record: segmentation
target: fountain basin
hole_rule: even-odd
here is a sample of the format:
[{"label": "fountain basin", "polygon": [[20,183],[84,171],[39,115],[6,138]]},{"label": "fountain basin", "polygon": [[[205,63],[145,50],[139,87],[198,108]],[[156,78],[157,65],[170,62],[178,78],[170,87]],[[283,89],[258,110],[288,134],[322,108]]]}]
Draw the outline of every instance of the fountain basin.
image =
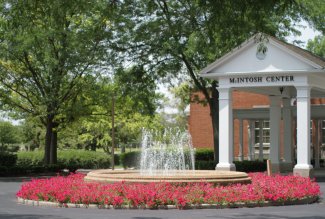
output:
[{"label": "fountain basin", "polygon": [[176,183],[192,183],[205,182],[224,185],[235,183],[250,183],[251,179],[246,173],[242,172],[229,171],[209,170],[183,170],[179,171],[177,170],[171,171],[168,175],[164,175],[163,171],[156,171],[154,175],[141,175],[140,171],[134,170],[114,170],[100,169],[88,173],[84,180],[89,181],[104,182],[111,183],[125,181],[123,182],[138,183],[165,182]]}]

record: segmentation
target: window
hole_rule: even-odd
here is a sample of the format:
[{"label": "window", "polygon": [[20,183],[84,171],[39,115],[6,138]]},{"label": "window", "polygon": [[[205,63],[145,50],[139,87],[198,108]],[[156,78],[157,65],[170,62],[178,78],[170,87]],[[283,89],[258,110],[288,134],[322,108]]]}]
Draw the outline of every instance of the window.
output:
[{"label": "window", "polygon": [[[270,142],[270,125],[269,120],[264,120],[262,121],[263,133],[263,143],[269,144]],[[255,144],[258,144],[259,142],[260,137],[259,134],[259,122],[261,121],[255,121]]]}]

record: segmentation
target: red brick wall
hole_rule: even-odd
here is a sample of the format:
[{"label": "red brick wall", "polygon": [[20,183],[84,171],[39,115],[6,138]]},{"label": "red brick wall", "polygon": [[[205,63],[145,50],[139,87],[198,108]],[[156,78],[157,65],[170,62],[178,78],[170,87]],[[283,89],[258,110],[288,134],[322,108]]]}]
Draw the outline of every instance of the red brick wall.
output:
[{"label": "red brick wall", "polygon": [[[188,119],[189,129],[189,131],[192,137],[193,145],[194,147],[199,148],[213,148],[213,139],[212,126],[210,114],[210,109],[208,105],[204,106],[201,104],[195,103],[191,103],[190,106],[190,115]],[[197,95],[201,100],[205,99],[201,93],[196,93],[192,96]]]},{"label": "red brick wall", "polygon": [[269,105],[269,101],[268,97],[264,95],[251,93],[247,92],[239,91],[234,91],[232,92],[233,102],[233,109],[249,109],[253,107],[255,105]]},{"label": "red brick wall", "polygon": [[[213,137],[211,120],[209,106],[207,105],[205,106],[201,104],[197,103],[190,103],[190,115],[188,119],[189,127],[189,131],[192,137],[193,146],[197,148],[213,148]],[[263,95],[240,91],[233,91],[233,109],[249,109],[255,106],[269,105],[269,100],[267,96]],[[237,157],[239,150],[239,121],[235,119],[234,124],[234,156]],[[244,156],[247,156],[248,140],[248,129],[247,131],[248,122],[244,120],[243,125]],[[315,98],[311,100],[311,104],[325,104],[325,98]],[[283,122],[281,122],[281,132],[280,147],[281,157],[283,154]],[[201,93],[196,93],[192,96],[197,95],[201,100],[205,99]]]}]

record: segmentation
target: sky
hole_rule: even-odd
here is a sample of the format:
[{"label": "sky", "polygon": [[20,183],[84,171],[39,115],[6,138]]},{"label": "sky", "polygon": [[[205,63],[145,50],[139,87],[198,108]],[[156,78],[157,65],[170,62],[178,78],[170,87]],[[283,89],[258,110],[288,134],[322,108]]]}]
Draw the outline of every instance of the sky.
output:
[{"label": "sky", "polygon": [[[320,32],[313,29],[309,26],[307,22],[303,21],[303,23],[302,21],[297,29],[301,32],[301,36],[296,36],[292,35],[288,37],[287,38],[287,39],[289,43],[293,43],[293,41],[298,40],[302,41],[305,43],[302,45],[300,45],[301,47],[306,48],[306,47],[308,40],[312,39],[316,36],[321,34]],[[305,27],[300,27],[300,25],[303,26]]]}]

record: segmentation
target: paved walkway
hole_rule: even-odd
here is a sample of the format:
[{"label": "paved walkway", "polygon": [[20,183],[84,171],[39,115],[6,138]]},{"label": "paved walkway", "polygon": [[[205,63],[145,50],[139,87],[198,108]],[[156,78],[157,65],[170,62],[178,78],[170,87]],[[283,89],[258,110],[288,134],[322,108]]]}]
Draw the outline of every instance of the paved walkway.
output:
[{"label": "paved walkway", "polygon": [[128,210],[86,209],[39,207],[21,205],[16,203],[15,194],[18,190],[22,182],[23,178],[16,179],[14,178],[0,178],[0,219],[4,218],[9,219],[95,219],[100,218],[111,219],[202,219],[200,218],[211,219],[219,218],[228,219],[232,218],[243,219],[252,219],[256,218],[263,219],[272,219],[277,218],[289,219],[293,218],[304,219],[310,219],[314,218],[319,219],[325,219],[325,178],[319,179],[323,182],[319,182],[321,187],[323,200],[319,203],[309,205],[289,206],[254,208],[224,209],[181,210]]}]

